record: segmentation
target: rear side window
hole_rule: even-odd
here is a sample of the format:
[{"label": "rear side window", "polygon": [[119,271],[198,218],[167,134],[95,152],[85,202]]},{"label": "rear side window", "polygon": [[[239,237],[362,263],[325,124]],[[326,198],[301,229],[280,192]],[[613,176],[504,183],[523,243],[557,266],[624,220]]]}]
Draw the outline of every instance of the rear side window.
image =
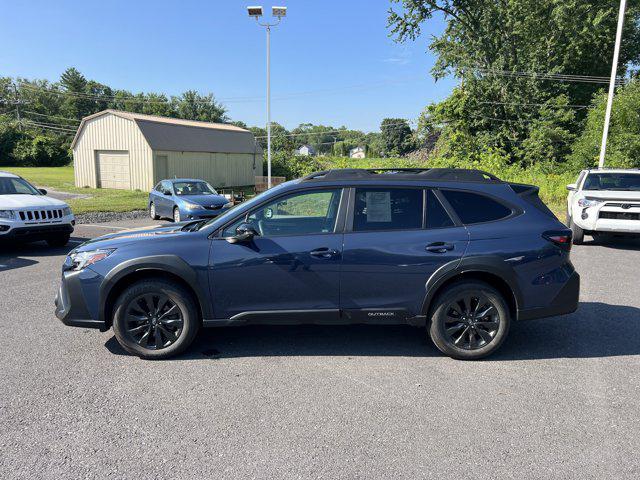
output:
[{"label": "rear side window", "polygon": [[418,229],[422,228],[423,208],[423,191],[419,189],[381,188],[357,188],[355,192],[355,203],[354,208],[353,231],[398,230]]},{"label": "rear side window", "polygon": [[454,223],[432,190],[427,190],[426,209],[426,228],[441,228],[454,226]]},{"label": "rear side window", "polygon": [[469,224],[493,221],[508,217],[513,211],[504,205],[486,196],[464,191],[446,190],[442,190],[443,194],[464,224]]}]

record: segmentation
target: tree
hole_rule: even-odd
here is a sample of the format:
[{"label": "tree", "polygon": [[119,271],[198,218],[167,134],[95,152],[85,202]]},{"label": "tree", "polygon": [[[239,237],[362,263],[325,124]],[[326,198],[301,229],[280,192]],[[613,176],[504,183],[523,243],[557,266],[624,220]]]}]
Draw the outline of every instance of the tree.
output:
[{"label": "tree", "polygon": [[[630,168],[640,168],[640,80],[634,80],[627,85],[618,89],[614,98],[612,110],[605,161],[605,165],[609,167]],[[594,99],[593,106],[588,115],[585,128],[573,147],[570,162],[576,169],[597,167],[604,122],[604,116],[607,99],[606,93],[602,90]]]},{"label": "tree", "polygon": [[87,89],[88,83],[86,79],[77,69],[70,67],[60,76],[60,84],[65,94],[63,102],[61,106],[61,115],[80,120],[92,112],[92,100],[87,97]]},{"label": "tree", "polygon": [[[390,9],[388,20],[392,34],[400,42],[418,39],[424,25],[433,21],[435,17],[443,17],[446,23],[444,32],[430,41],[428,48],[438,56],[432,72],[436,80],[452,74],[462,81],[449,98],[437,105],[430,106],[427,115],[431,125],[442,129],[446,139],[466,140],[453,145],[454,149],[464,144],[472,149],[456,151],[471,156],[489,148],[500,148],[521,162],[528,162],[541,153],[544,158],[563,159],[586,114],[586,110],[579,106],[587,104],[600,85],[588,81],[572,82],[554,75],[569,74],[608,77],[617,21],[619,0],[504,0],[490,2],[474,0],[391,0],[402,5],[400,9]],[[626,65],[637,63],[640,58],[640,5],[635,1],[629,5],[620,58],[621,74],[625,73]],[[554,140],[543,145],[541,132],[551,133]]]},{"label": "tree", "polygon": [[381,142],[386,156],[391,156],[404,155],[413,149],[413,144],[412,131],[406,119],[397,118],[384,118],[381,124],[380,131]]},{"label": "tree", "polygon": [[188,90],[177,97],[173,97],[172,101],[177,118],[202,121],[224,123],[229,121],[226,108],[221,104],[216,102],[212,94],[202,95],[193,90]]}]

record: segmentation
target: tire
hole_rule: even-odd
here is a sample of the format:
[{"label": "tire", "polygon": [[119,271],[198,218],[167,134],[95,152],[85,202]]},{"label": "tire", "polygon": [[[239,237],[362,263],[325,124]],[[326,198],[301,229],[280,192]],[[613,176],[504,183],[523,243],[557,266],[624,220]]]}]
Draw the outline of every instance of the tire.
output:
[{"label": "tire", "polygon": [[149,208],[149,214],[151,219],[154,220],[159,220],[160,218],[156,213],[155,203],[151,202]]},{"label": "tire", "polygon": [[174,207],[173,212],[173,220],[175,223],[179,223],[181,221],[179,208],[178,207]]},{"label": "tire", "polygon": [[583,229],[574,223],[570,217],[569,222],[569,227],[572,231],[572,241],[574,245],[582,245],[584,241],[584,235],[585,233]]},{"label": "tire", "polygon": [[[510,315],[508,307],[504,298],[498,291],[486,283],[477,281],[464,281],[453,284],[437,296],[433,303],[431,321],[429,328],[430,337],[437,348],[444,354],[456,359],[465,360],[475,360],[488,356],[497,350],[507,337],[510,325]],[[459,301],[469,304],[465,311]],[[478,316],[484,311],[488,313],[483,316]]]},{"label": "tire", "polygon": [[63,247],[67,245],[69,241],[70,237],[70,234],[66,233],[68,234],[61,234],[54,237],[47,238],[46,240],[47,244],[51,247]]},{"label": "tire", "polygon": [[117,341],[127,352],[145,359],[165,359],[183,352],[193,341],[199,329],[200,324],[196,303],[191,294],[179,284],[161,279],[135,282],[121,294],[114,305],[113,328]]}]

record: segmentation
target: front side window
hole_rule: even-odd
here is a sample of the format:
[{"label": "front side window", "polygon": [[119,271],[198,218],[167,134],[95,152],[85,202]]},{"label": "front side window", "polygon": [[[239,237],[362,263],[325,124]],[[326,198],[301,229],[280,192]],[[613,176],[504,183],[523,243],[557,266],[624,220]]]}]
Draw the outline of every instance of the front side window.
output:
[{"label": "front side window", "polygon": [[0,195],[10,195],[14,194],[33,195],[42,195],[36,188],[31,185],[26,181],[20,178],[0,177]]},{"label": "front side window", "polygon": [[353,231],[400,230],[417,229],[422,228],[423,208],[423,189],[383,188],[357,188],[355,192]]},{"label": "front side window", "polygon": [[512,209],[486,196],[470,192],[453,190],[441,190],[444,196],[464,224],[472,224],[493,221],[501,219],[511,215]]},{"label": "front side window", "polygon": [[282,197],[256,209],[224,229],[222,237],[230,237],[236,235],[236,228],[242,223],[250,223],[261,236],[301,235],[330,233],[334,231],[338,214],[341,193],[341,189],[332,189],[328,190],[315,190]]},{"label": "front side window", "polygon": [[215,189],[212,186],[205,182],[174,182],[173,186],[175,190],[176,195],[180,196],[193,195],[216,195],[217,193]]},{"label": "front side window", "polygon": [[171,182],[167,181],[162,181],[161,184],[161,192],[164,194],[171,194],[172,192],[171,186]]},{"label": "front side window", "polygon": [[640,191],[640,174],[628,173],[589,173],[584,183],[583,190],[601,190],[624,191]]}]

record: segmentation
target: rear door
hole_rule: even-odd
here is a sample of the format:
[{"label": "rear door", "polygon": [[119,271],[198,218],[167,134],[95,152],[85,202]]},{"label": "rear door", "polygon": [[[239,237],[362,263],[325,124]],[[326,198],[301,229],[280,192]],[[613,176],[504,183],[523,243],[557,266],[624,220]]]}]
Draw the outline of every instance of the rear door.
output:
[{"label": "rear door", "polygon": [[425,297],[427,280],[439,268],[447,263],[458,260],[463,256],[468,242],[468,235],[465,228],[454,223],[433,191],[421,188],[401,187],[358,187],[351,190],[349,211],[344,241],[340,286],[341,307],[348,319],[354,322],[404,323],[407,318],[421,314],[422,303]]}]

